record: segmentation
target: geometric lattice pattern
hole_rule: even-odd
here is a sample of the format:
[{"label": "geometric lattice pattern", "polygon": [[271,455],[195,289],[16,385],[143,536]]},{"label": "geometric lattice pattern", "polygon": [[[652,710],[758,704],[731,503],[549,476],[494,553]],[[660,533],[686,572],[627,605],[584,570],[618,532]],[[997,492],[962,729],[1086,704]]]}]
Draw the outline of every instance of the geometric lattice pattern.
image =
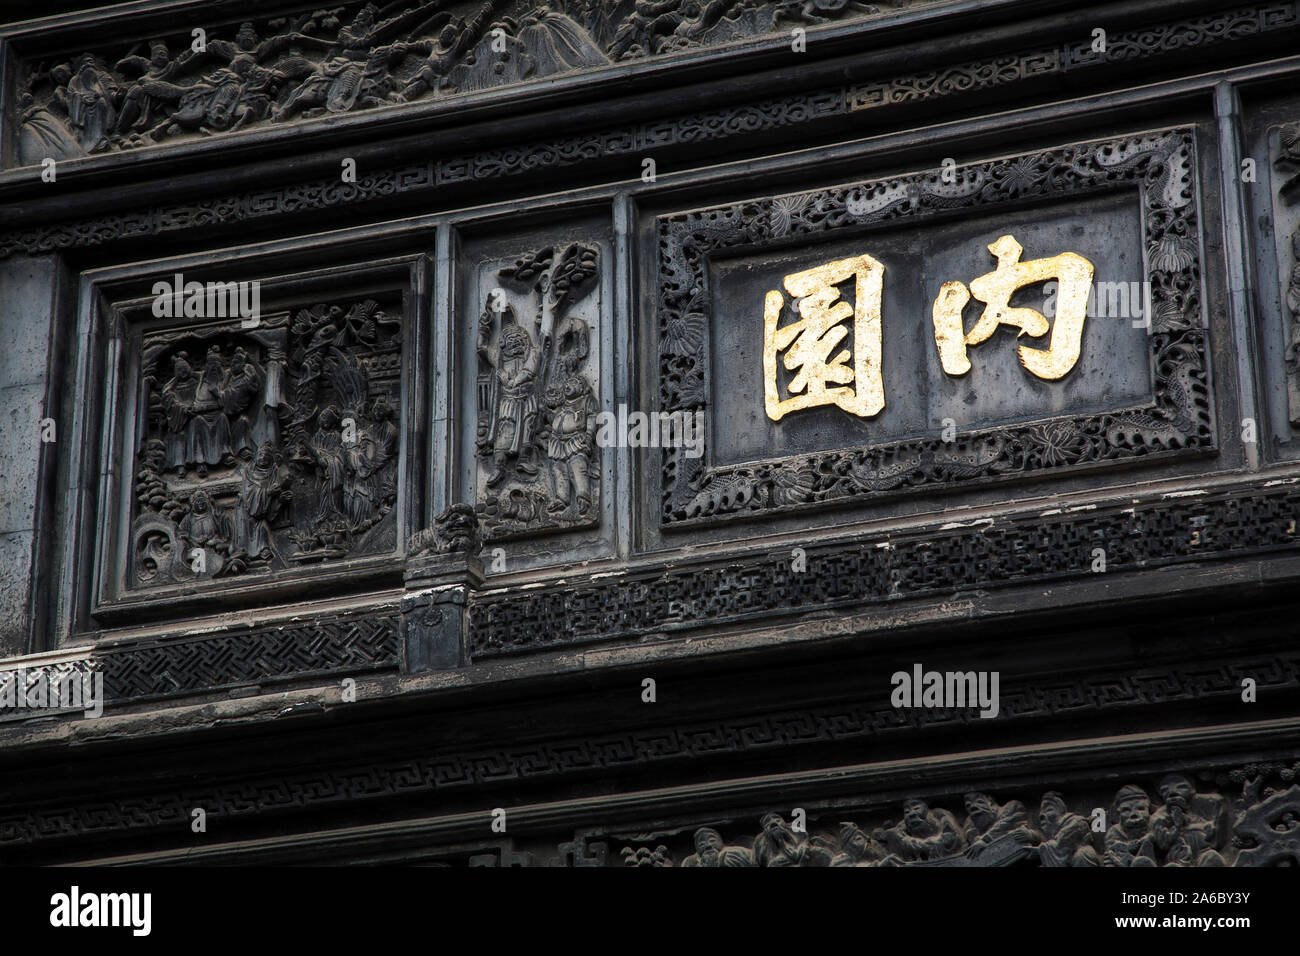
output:
[{"label": "geometric lattice pattern", "polygon": [[794,572],[789,548],[714,567],[677,568],[641,577],[531,591],[482,595],[471,602],[468,649],[472,658],[540,650],[552,646],[631,637],[642,634],[793,612],[850,607],[915,595],[1094,575],[1095,550],[1103,550],[1107,573],[1300,547],[1300,490],[1290,488],[1140,505],[1107,513],[1086,512],[941,531],[925,530],[884,540],[806,549],[807,571]]},{"label": "geometric lattice pattern", "polygon": [[262,626],[243,633],[210,635],[186,639],[163,639],[146,644],[96,652],[92,659],[105,675],[105,697],[111,701],[156,697],[247,683],[259,683],[326,672],[375,670],[396,667],[398,660],[398,620],[396,616],[354,616],[311,622]]}]

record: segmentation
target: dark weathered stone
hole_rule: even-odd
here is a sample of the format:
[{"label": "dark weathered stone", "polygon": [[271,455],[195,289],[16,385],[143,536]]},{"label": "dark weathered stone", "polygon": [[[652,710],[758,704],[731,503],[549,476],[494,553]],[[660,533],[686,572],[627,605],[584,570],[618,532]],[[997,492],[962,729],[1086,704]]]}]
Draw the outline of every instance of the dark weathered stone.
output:
[{"label": "dark weathered stone", "polygon": [[[117,4],[50,0],[40,19],[0,25],[0,774],[0,862],[413,863],[478,866],[1119,868],[1300,865],[1300,659],[1293,636],[1300,561],[1300,265],[1300,104],[1292,58],[1300,22],[1294,3],[1130,0],[1085,4],[803,0],[466,0],[310,8],[279,2]],[[1096,311],[1079,320],[1077,354],[1058,351],[1042,282],[1008,271],[1043,259],[1090,286],[1139,284],[1151,325]],[[259,283],[259,319],[156,310],[159,283]],[[632,439],[629,414],[701,416],[700,444]],[[102,716],[26,696],[71,678],[102,681]],[[883,406],[862,382],[876,329]],[[871,280],[884,269],[875,326]]]}]

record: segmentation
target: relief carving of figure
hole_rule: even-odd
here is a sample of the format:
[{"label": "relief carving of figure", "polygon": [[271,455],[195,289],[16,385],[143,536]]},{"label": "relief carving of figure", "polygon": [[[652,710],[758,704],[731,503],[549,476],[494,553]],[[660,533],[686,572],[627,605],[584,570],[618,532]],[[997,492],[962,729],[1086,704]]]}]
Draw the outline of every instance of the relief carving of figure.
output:
[{"label": "relief carving of figure", "polygon": [[493,288],[478,319],[478,451],[482,473],[484,521],[489,531],[498,534],[591,521],[597,512],[598,473],[593,472],[599,404],[592,385],[591,328],[588,319],[574,312],[575,304],[592,291],[598,270],[598,249],[579,242],[563,247],[547,247],[520,258],[514,265],[497,271],[500,277],[530,286],[537,312],[531,328],[523,324],[504,290]]},{"label": "relief carving of figure", "polygon": [[829,848],[819,840],[809,840],[806,834],[796,833],[778,812],[769,812],[760,819],[761,832],[755,837],[753,848],[754,859],[757,865],[763,867],[798,866],[829,866],[832,854]]},{"label": "relief carving of figure", "polygon": [[589,513],[591,502],[588,469],[594,456],[594,441],[597,424],[598,406],[589,383],[579,375],[570,375],[563,384],[561,394],[549,393],[547,402],[549,413],[547,456],[550,461],[556,498],[548,507],[549,512],[562,512],[574,504],[580,516]]},{"label": "relief carving of figure", "polygon": [[[19,161],[23,165],[34,165],[49,157],[56,160],[75,157],[85,153],[71,123],[67,86],[73,75],[70,63],[57,64],[50,71],[38,70],[29,75],[26,86],[20,97],[18,106],[21,123],[18,146]],[[51,84],[52,90],[49,99],[43,104],[37,104],[33,89],[45,83]]]},{"label": "relief carving of figure", "polygon": [[1165,804],[1150,816],[1150,841],[1154,848],[1156,860],[1166,866],[1224,866],[1225,862],[1218,850],[1223,844],[1228,802],[1221,796],[1197,794],[1190,780],[1181,774],[1168,774],[1159,781],[1157,789]]},{"label": "relief carving of figure", "polygon": [[213,345],[207,353],[204,367],[195,386],[186,433],[186,465],[195,465],[199,477],[206,477],[209,468],[226,462],[231,454],[230,437],[230,424],[222,407],[221,389],[226,375],[219,348]]},{"label": "relief carving of figure", "polygon": [[[344,308],[325,303],[290,314],[269,315],[255,331],[238,327],[164,331],[144,337],[142,378],[149,395],[136,463],[133,545],[135,584],[153,586],[182,582],[202,571],[160,558],[164,539],[183,537],[181,521],[206,540],[205,522],[217,521],[230,547],[228,557],[206,571],[221,577],[341,557],[351,551],[393,547],[392,514],[397,497],[398,417],[395,405],[402,377],[400,320],[385,313],[372,298]],[[190,355],[205,354],[202,371],[192,369]],[[172,373],[160,385],[163,368]]]},{"label": "relief carving of figure", "polygon": [[956,854],[965,848],[965,840],[954,816],[946,810],[930,808],[926,801],[918,798],[910,798],[903,803],[903,818],[901,822],[887,829],[877,831],[872,835],[887,847],[891,854],[903,861],[915,861],[932,860]]},{"label": "relief carving of figure", "polygon": [[341,418],[338,409],[331,405],[322,409],[318,417],[318,423],[310,443],[310,451],[315,464],[317,509],[314,523],[323,526],[333,526],[334,520],[343,515],[343,493],[346,469],[343,442],[340,428]]},{"label": "relief carving of figure", "polygon": [[188,423],[192,413],[198,382],[192,371],[187,354],[183,351],[176,354],[173,359],[173,377],[162,387],[161,398],[167,426],[165,446],[165,468],[176,470],[177,476],[184,477],[189,461],[187,450]]},{"label": "relief carving of figure", "polygon": [[1042,865],[1050,867],[1094,867],[1100,865],[1100,858],[1091,844],[1091,828],[1088,819],[1067,809],[1064,799],[1060,793],[1053,791],[1043,795],[1040,802],[1039,823],[1041,838],[1038,848],[1038,855]]},{"label": "relief carving of figure", "polygon": [[272,548],[271,523],[292,496],[287,487],[287,480],[277,462],[274,446],[266,441],[240,469],[240,491],[232,543],[232,554],[242,554],[250,561],[270,561]]},{"label": "relief carving of figure", "polygon": [[109,138],[117,119],[117,106],[123,91],[110,73],[91,54],[83,54],[77,61],[75,68],[66,85],[65,104],[75,137],[86,154],[107,150],[110,145]]},{"label": "relief carving of figure", "polygon": [[729,846],[725,844],[721,835],[717,830],[710,827],[701,827],[695,831],[693,840],[695,852],[683,860],[682,867],[751,867],[755,865],[753,853],[750,849],[739,846]]},{"label": "relief carving of figure", "polygon": [[[229,417],[231,434],[230,443],[233,453],[237,455],[246,451],[250,453],[266,439],[265,407],[261,400],[264,383],[264,376],[242,347],[237,347],[233,354],[228,372],[221,388],[221,399],[223,411]],[[262,428],[256,428],[255,424],[261,424]]]},{"label": "relief carving of figure", "polygon": [[229,537],[224,516],[219,513],[210,496],[204,489],[198,489],[191,498],[189,514],[179,523],[179,530],[190,547],[209,549],[216,552],[225,552],[229,544]]},{"label": "relief carving of figure", "polygon": [[1006,837],[1017,843],[1027,846],[1036,842],[1037,837],[1030,826],[1026,809],[1020,801],[1012,800],[1000,805],[987,794],[978,792],[969,792],[963,798],[968,815],[964,828],[964,834],[968,844],[967,855],[978,858],[995,842]]},{"label": "relief carving of figure", "polygon": [[1107,830],[1104,841],[1105,845],[1104,865],[1119,867],[1152,867],[1157,865],[1151,844],[1149,831],[1150,817],[1149,797],[1144,789],[1139,786],[1130,784],[1123,787],[1117,792],[1113,805],[1113,813],[1117,820]]},{"label": "relief carving of figure", "polygon": [[840,823],[839,836],[841,850],[831,859],[830,867],[844,867],[848,866],[867,867],[877,866],[889,855],[887,849],[877,840],[856,824],[849,822]]}]

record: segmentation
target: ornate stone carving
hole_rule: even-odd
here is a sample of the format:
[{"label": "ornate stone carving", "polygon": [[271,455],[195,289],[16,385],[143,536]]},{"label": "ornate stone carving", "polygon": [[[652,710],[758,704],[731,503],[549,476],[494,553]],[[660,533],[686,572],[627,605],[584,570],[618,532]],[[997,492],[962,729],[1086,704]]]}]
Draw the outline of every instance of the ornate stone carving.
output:
[{"label": "ornate stone carving", "polygon": [[907,596],[946,594],[969,589],[1092,576],[1092,548],[1105,545],[1110,573],[1292,548],[1300,537],[1300,493],[1291,490],[1241,488],[1220,496],[1207,496],[1192,502],[1139,502],[1127,508],[1002,520],[998,529],[932,526],[914,534],[848,545],[807,549],[808,572],[793,573],[788,552],[740,557],[723,567],[657,570],[617,580],[566,583],[554,589],[481,595],[473,609],[470,648],[474,658],[520,653],[556,646],[684,630],[710,622],[754,620],[776,614],[861,606]]},{"label": "ornate stone carving", "polygon": [[[1096,867],[1103,864],[1109,866],[1225,866],[1225,853],[1239,866],[1300,864],[1300,786],[1260,794],[1264,775],[1251,768],[1237,811],[1232,846],[1225,848],[1229,799],[1217,793],[1198,793],[1184,774],[1168,774],[1156,785],[1164,803],[1152,811],[1144,788],[1126,784],[1113,796],[1114,822],[1104,836],[1088,822],[1098,808],[1086,808],[1087,814],[1072,812],[1059,791],[1044,792],[1037,826],[1031,824],[1023,803],[1015,799],[1001,803],[985,793],[971,792],[963,798],[969,814],[964,835],[953,814],[918,797],[905,799],[900,823],[841,822],[833,833],[810,822],[810,833],[794,833],[779,812],[769,812],[761,818],[752,853],[740,846],[727,846],[720,830],[709,825],[693,832],[694,853],[684,858],[682,866],[902,866],[945,867],[1030,865]],[[655,849],[626,847],[622,854],[627,865],[656,866],[671,858],[673,837]],[[1287,780],[1295,777],[1295,768],[1266,768]]]},{"label": "ornate stone carving", "polygon": [[931,808],[926,801],[917,796],[905,801],[902,808],[902,819],[896,824],[884,826],[873,831],[873,838],[883,844],[891,856],[881,861],[883,865],[897,865],[908,862],[935,860],[955,855],[965,848],[966,840],[953,814],[947,810]]},{"label": "ornate stone carving", "polygon": [[1298,762],[1293,768],[1252,767],[1235,775],[1244,780],[1243,795],[1234,820],[1232,846],[1238,848],[1235,861],[1236,866],[1300,866],[1300,785],[1293,783],[1285,790],[1264,786],[1266,780],[1275,771],[1284,783],[1295,781],[1300,766]]},{"label": "ornate stone carving", "polygon": [[872,14],[877,8],[851,0],[786,0],[774,5],[751,0],[639,0],[621,24],[619,5],[605,0],[562,0],[552,3],[470,0],[450,5],[440,0],[413,3],[391,17],[392,6],[354,3],[262,21],[209,27],[202,49],[196,49],[189,34],[159,37],[114,51],[87,51],[66,60],[28,65],[18,105],[20,165],[148,145],[183,136],[223,134],[243,128],[326,114],[338,114],[524,82],[611,64],[614,60],[662,53],[779,30],[784,23],[814,24]]},{"label": "ornate stone carving", "polygon": [[1041,797],[1038,825],[1041,841],[1037,848],[1039,859],[1044,867],[1098,867],[1101,862],[1093,841],[1089,819],[1068,809],[1063,795],[1055,791],[1050,791]]},{"label": "ornate stone carving", "polygon": [[255,328],[218,324],[145,335],[142,348],[143,415],[138,432],[130,585],[144,587],[273,570],[392,548],[392,508],[396,498],[401,321],[368,299],[346,307],[326,304],[268,318]]},{"label": "ornate stone carving", "polygon": [[599,313],[599,249],[580,242],[530,252],[511,265],[497,270],[496,277],[517,289],[513,296],[500,287],[489,290],[478,323],[477,433],[479,508],[488,538],[496,539],[533,532],[587,526],[596,523],[599,510],[599,459],[595,443],[599,405],[596,393],[597,363],[593,325]]},{"label": "ornate stone carving", "polygon": [[1231,41],[1247,39],[1300,23],[1300,14],[1291,4],[1265,4],[1109,34],[1104,54],[1095,51],[1090,42],[1064,44],[1059,47],[1022,52],[913,74],[898,75],[852,87],[848,92],[851,110],[876,109],[1018,83],[1047,75],[1093,68],[1106,68],[1125,61],[1179,53]]},{"label": "ornate stone carving", "polygon": [[1140,189],[1146,235],[1142,237],[1152,304],[1150,344],[1156,402],[1137,410],[1054,419],[1047,422],[964,434],[953,442],[935,438],[877,442],[864,447],[745,465],[710,466],[674,447],[663,451],[661,519],[664,525],[687,525],[739,514],[758,515],[841,502],[933,485],[980,481],[1089,464],[1209,450],[1215,447],[1208,379],[1208,357],[1200,291],[1199,239],[1193,142],[1189,131],[1181,130],[1076,146],[965,167],[959,183],[946,185],[935,171],[890,180],[762,199],[664,217],[659,219],[659,374],[661,407],[667,411],[696,411],[708,403],[710,256],[777,247],[879,223],[986,206],[1000,201],[1084,195],[1129,181]]},{"label": "ornate stone carving", "polygon": [[694,852],[683,860],[682,867],[751,867],[755,865],[752,849],[741,846],[726,846],[719,831],[711,827],[703,827],[695,831],[693,839]]},{"label": "ornate stone carving", "polygon": [[408,558],[434,554],[448,554],[464,552],[472,557],[477,554],[481,544],[477,515],[474,507],[463,504],[453,504],[436,516],[434,525],[418,532],[412,536],[408,545]]},{"label": "ornate stone carving", "polygon": [[278,680],[297,679],[313,674],[394,670],[398,663],[398,619],[392,613],[380,615],[347,615],[269,624],[222,633],[187,637],[179,635],[137,646],[97,650],[91,659],[94,667],[104,673],[105,696],[111,701],[141,700],[218,689],[238,684],[268,684]]},{"label": "ornate stone carving", "polygon": [[[1292,320],[1287,334],[1288,343],[1285,355],[1286,380],[1290,423],[1294,427],[1300,427],[1300,225],[1290,235],[1292,263],[1285,290],[1284,301]],[[1283,133],[1280,144],[1281,153],[1276,162],[1277,169],[1290,174],[1279,190],[1282,197],[1293,202],[1296,185],[1300,178],[1300,128],[1292,128]]]},{"label": "ornate stone carving", "polygon": [[[57,249],[95,246],[120,240],[179,232],[216,223],[246,222],[304,209],[364,203],[395,195],[427,194],[450,185],[529,173],[540,168],[569,166],[614,155],[642,155],[644,151],[678,144],[759,135],[775,129],[819,123],[865,106],[892,105],[868,87],[833,88],[647,123],[458,156],[410,167],[383,169],[361,175],[356,184],[340,184],[337,175],[299,185],[218,197],[198,203],[173,204],[102,215],[73,222],[48,223],[0,232],[0,259],[17,254],[41,254]],[[1138,50],[1143,58],[1178,55],[1181,43],[1197,47],[1210,47],[1292,27],[1300,18],[1289,5],[1265,5],[1230,14],[1165,23],[1126,35],[1125,50]],[[19,113],[28,121],[23,131],[33,153],[74,154],[80,145],[57,144],[72,137],[60,119],[45,114],[60,107],[38,104],[29,92],[21,97]],[[928,85],[923,98],[959,95],[978,85],[974,74],[957,72],[949,80]],[[1050,58],[1049,73],[1063,70],[1060,51],[1035,51],[1024,54],[1026,64]],[[971,66],[976,75],[991,71],[1013,83],[1022,79],[1019,71],[998,70],[992,61]],[[1072,69],[1106,66],[1108,59],[1099,57],[1073,64]],[[71,74],[71,64],[57,75],[63,84]],[[52,72],[37,68],[38,83],[47,81],[38,74]],[[54,140],[52,145],[40,145],[43,137]]]}]

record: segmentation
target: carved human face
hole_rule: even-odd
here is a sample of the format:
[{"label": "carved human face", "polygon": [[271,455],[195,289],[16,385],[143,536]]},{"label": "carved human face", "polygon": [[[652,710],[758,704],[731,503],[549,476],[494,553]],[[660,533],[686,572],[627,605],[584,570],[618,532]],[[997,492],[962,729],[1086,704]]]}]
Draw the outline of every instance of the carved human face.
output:
[{"label": "carved human face", "polygon": [[190,376],[192,371],[188,362],[180,358],[174,359],[173,368],[175,377],[180,381],[186,381]]},{"label": "carved human face", "polygon": [[564,388],[564,396],[566,400],[574,400],[581,397],[585,389],[585,384],[581,379],[576,376],[571,376],[565,381]]},{"label": "carved human face", "polygon": [[237,45],[242,49],[248,51],[253,49],[257,42],[257,35],[251,22],[244,22],[240,26],[236,36]]},{"label": "carved human face", "polygon": [[210,500],[207,494],[202,491],[198,491],[193,497],[191,501],[191,513],[197,516],[203,516],[207,514],[210,508]]},{"label": "carved human face", "polygon": [[502,347],[502,355],[507,358],[516,358],[522,356],[526,351],[528,347],[527,335],[521,330],[513,329],[504,336]]},{"label": "carved human face", "polygon": [[996,815],[991,798],[981,793],[972,793],[965,796],[965,806],[968,813],[976,824],[984,826],[992,822]]},{"label": "carved human face", "polygon": [[773,814],[764,818],[762,825],[763,831],[770,836],[778,836],[787,830],[786,825],[784,820],[779,815]]},{"label": "carved human face", "polygon": [[701,830],[695,834],[695,847],[698,854],[702,856],[716,856],[722,848],[722,842],[720,836],[712,830]]},{"label": "carved human face", "polygon": [[1159,793],[1167,806],[1172,807],[1177,806],[1184,810],[1189,809],[1194,793],[1194,788],[1188,779],[1180,775],[1170,775],[1162,780],[1159,785]]},{"label": "carved human face", "polygon": [[269,467],[272,464],[274,459],[272,446],[268,443],[264,442],[257,450],[254,463],[263,468]]},{"label": "carved human face", "polygon": [[319,422],[321,428],[327,430],[333,430],[338,427],[340,421],[339,416],[332,408],[328,407],[320,413]]},{"label": "carved human face", "polygon": [[1039,821],[1043,829],[1054,831],[1059,824],[1064,808],[1058,800],[1052,799],[1043,801],[1040,806]]},{"label": "carved human face", "polygon": [[904,803],[903,812],[903,817],[906,828],[910,831],[914,831],[924,826],[929,811],[928,804],[921,800],[910,800]]},{"label": "carved human face", "polygon": [[869,842],[865,833],[860,829],[855,829],[845,845],[846,849],[853,855],[860,858],[866,856],[869,850]]},{"label": "carved human face", "polygon": [[1149,818],[1149,805],[1146,797],[1132,796],[1118,803],[1117,809],[1121,822],[1125,829],[1131,832],[1138,832],[1146,828]]}]

